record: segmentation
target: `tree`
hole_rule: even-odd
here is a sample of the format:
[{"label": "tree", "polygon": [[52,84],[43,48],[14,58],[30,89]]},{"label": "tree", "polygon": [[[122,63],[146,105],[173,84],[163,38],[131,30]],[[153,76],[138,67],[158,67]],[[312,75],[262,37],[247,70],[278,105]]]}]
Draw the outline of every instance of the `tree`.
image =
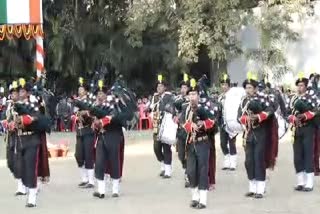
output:
[{"label": "tree", "polygon": [[[49,86],[62,92],[70,91],[76,88],[78,76],[82,76],[89,79],[98,72],[104,75],[109,85],[120,74],[129,81],[129,86],[142,91],[151,91],[156,80],[156,73],[162,73],[172,84],[182,77],[182,72],[191,70],[199,64],[201,69],[206,66],[216,78],[231,58],[241,54],[260,63],[262,71],[286,71],[286,64],[282,45],[288,40],[297,39],[298,35],[290,30],[289,26],[292,21],[291,17],[293,13],[303,14],[301,8],[304,8],[307,1],[297,0],[268,0],[263,1],[253,0],[88,0],[74,0],[70,1],[58,0],[43,0],[43,4],[46,58],[45,63]],[[34,67],[34,41],[12,40],[0,43],[0,76],[8,79],[17,78],[22,75],[26,77],[35,76]],[[244,49],[237,36],[242,27],[252,25],[261,33],[261,47],[256,50]],[[261,16],[255,16],[256,6],[262,8]]]}]

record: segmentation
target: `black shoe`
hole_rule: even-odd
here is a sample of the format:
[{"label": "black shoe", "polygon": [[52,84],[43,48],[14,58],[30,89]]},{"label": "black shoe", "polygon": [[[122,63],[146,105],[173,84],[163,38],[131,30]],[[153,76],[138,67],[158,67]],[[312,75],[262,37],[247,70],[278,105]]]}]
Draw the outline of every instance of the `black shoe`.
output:
[{"label": "black shoe", "polygon": [[82,188],[87,189],[95,188],[94,187],[94,185],[89,183],[88,184],[82,187]]},{"label": "black shoe", "polygon": [[113,193],[112,196],[114,198],[118,198],[119,196],[119,194],[117,193]]},{"label": "black shoe", "polygon": [[293,189],[296,191],[304,191],[304,186],[300,185],[297,186]]},{"label": "black shoe", "polygon": [[162,172],[158,175],[161,177],[163,177],[165,175],[165,171],[160,171]]},{"label": "black shoe", "polygon": [[77,186],[79,187],[83,187],[87,185],[89,183],[87,182],[82,182]]},{"label": "black shoe", "polygon": [[225,171],[230,169],[227,167],[224,167],[221,169]]},{"label": "black shoe", "polygon": [[15,196],[23,196],[28,195],[26,193],[18,192],[17,193],[16,191]]},{"label": "black shoe", "polygon": [[254,197],[256,199],[262,199],[264,197],[263,194],[255,194]]},{"label": "black shoe", "polygon": [[195,208],[198,206],[199,202],[194,200],[192,200],[190,204],[190,207]]},{"label": "black shoe", "polygon": [[35,204],[27,203],[26,206],[28,208],[33,208],[37,206]]},{"label": "black shoe", "polygon": [[163,178],[164,179],[170,179],[172,177],[168,175],[164,175]]},{"label": "black shoe", "polygon": [[94,192],[93,195],[95,197],[102,199],[105,197],[105,194],[101,194],[97,192]]},{"label": "black shoe", "polygon": [[310,188],[307,187],[303,188],[303,191],[306,192],[312,192],[313,190],[313,188]]},{"label": "black shoe", "polygon": [[235,168],[229,168],[230,171],[235,171],[237,169]]},{"label": "black shoe", "polygon": [[205,209],[206,207],[206,205],[199,203],[197,207],[195,208],[200,209]]},{"label": "black shoe", "polygon": [[255,193],[251,192],[249,192],[245,194],[245,197],[254,197],[255,195]]},{"label": "black shoe", "polygon": [[189,188],[190,186],[190,182],[189,181],[185,181],[185,188]]}]

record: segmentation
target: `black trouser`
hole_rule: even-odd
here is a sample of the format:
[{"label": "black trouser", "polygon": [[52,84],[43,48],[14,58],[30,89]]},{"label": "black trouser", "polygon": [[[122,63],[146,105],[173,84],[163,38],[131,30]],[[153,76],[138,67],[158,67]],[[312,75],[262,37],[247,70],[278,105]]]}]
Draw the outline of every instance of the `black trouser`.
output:
[{"label": "black trouser", "polygon": [[81,132],[78,131],[76,139],[76,147],[75,156],[77,163],[79,167],[85,167],[85,169],[93,169],[94,167],[94,133],[90,127],[86,127],[81,130]]},{"label": "black trouser", "polygon": [[171,165],[172,161],[172,156],[171,145],[166,144],[161,142],[157,140],[157,136],[154,134],[153,138],[154,140],[154,152],[156,156],[158,161],[161,162],[163,161],[165,165]]},{"label": "black trouser", "polygon": [[294,165],[296,172],[297,173],[305,171],[307,173],[313,173],[314,171],[313,153],[314,141],[314,133],[315,129],[312,125],[308,125],[303,127],[297,128],[295,132],[293,148],[294,152]]},{"label": "black trouser", "polygon": [[101,133],[98,136],[98,141],[96,151],[96,157],[95,176],[97,179],[102,180],[104,179],[104,175],[109,161],[111,167],[110,171],[110,175],[112,179],[119,179],[121,176],[120,149],[122,141],[122,137],[120,132],[114,131],[116,132],[111,132],[105,131],[107,132]]},{"label": "black trouser", "polygon": [[193,188],[198,187],[199,190],[207,190],[209,187],[209,179],[208,174],[209,166],[209,156],[210,146],[208,142],[208,140],[204,141],[198,142],[188,145],[187,150],[187,169],[186,169],[189,181],[190,181],[190,186]]},{"label": "black trouser", "polygon": [[15,134],[17,133],[12,133],[8,135],[8,141],[6,154],[7,160],[7,164],[10,171],[14,176],[17,179],[21,179],[22,177],[22,159],[21,144],[20,139],[18,142],[18,136]]},{"label": "black trouser", "polygon": [[179,133],[177,137],[177,145],[178,157],[182,165],[183,169],[186,169],[186,137],[187,137],[183,132],[185,131],[179,129],[178,132]]},{"label": "black trouser", "polygon": [[61,124],[62,122],[64,129],[71,129],[71,116],[61,116],[59,118]]},{"label": "black trouser", "polygon": [[248,179],[250,180],[265,181],[266,175],[265,153],[266,146],[266,128],[269,128],[267,127],[262,127],[260,126],[250,131],[248,135],[246,140],[245,153],[245,166],[247,173]]},{"label": "black trouser", "polygon": [[21,152],[22,164],[22,181],[25,186],[29,188],[35,188],[37,187],[38,165],[39,158],[39,154],[40,136],[36,134],[31,135],[21,136],[20,137],[22,148]]},{"label": "black trouser", "polygon": [[220,131],[220,144],[223,154],[226,155],[230,154],[231,155],[235,155],[237,154],[236,145],[236,137],[232,138],[230,138],[228,133],[226,132],[224,128],[221,128]]}]

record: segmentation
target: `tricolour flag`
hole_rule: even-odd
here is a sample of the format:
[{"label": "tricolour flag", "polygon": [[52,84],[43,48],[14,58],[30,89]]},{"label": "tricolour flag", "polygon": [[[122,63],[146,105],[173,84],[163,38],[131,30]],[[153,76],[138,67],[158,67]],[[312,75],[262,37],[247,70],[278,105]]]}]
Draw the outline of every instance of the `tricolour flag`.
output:
[{"label": "tricolour flag", "polygon": [[42,0],[0,0],[0,24],[41,24],[42,22]]}]

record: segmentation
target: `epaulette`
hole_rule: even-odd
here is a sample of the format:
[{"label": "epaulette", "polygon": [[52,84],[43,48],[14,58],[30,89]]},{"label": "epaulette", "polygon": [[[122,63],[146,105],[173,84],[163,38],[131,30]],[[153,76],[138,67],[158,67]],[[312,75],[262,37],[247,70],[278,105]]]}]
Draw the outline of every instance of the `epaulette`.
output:
[{"label": "epaulette", "polygon": [[166,91],[165,90],[164,95],[172,95],[172,93],[168,91]]}]

